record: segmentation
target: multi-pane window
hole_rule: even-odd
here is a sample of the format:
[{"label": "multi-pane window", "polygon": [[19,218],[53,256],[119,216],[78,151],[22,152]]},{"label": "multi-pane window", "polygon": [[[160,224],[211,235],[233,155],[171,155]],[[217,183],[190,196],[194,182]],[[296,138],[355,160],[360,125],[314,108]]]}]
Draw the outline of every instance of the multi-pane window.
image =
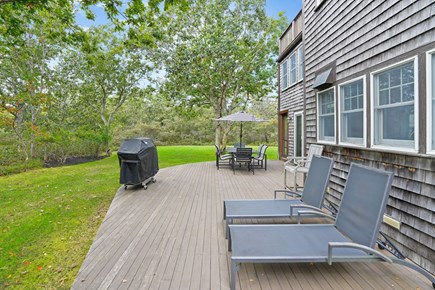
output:
[{"label": "multi-pane window", "polygon": [[282,76],[282,89],[286,89],[288,86],[288,62],[287,60],[282,63],[282,68],[281,72]]},{"label": "multi-pane window", "polygon": [[340,86],[340,142],[358,145],[364,145],[364,83],[363,79],[360,79]]},{"label": "multi-pane window", "polygon": [[304,47],[300,46],[293,51],[293,52],[285,61],[281,63],[281,74],[282,78],[281,83],[281,90],[284,90],[298,82],[302,80],[304,73],[303,69],[304,61],[303,48]]},{"label": "multi-pane window", "polygon": [[302,80],[303,79],[304,71],[303,69],[304,65],[304,59],[303,46],[300,46],[298,50],[298,57],[299,55],[298,64],[298,80]]},{"label": "multi-pane window", "polygon": [[414,149],[416,136],[415,119],[416,110],[415,109],[415,77],[414,62],[410,62],[373,75],[374,85],[374,103],[373,120],[374,136],[373,145],[384,145],[388,146],[410,148]]},{"label": "multi-pane window", "polygon": [[321,141],[334,142],[335,138],[335,119],[334,92],[334,88],[318,93],[318,140]]},{"label": "multi-pane window", "polygon": [[296,83],[296,78],[297,80],[296,73],[297,73],[296,68],[296,53],[293,53],[290,57],[290,85]]}]

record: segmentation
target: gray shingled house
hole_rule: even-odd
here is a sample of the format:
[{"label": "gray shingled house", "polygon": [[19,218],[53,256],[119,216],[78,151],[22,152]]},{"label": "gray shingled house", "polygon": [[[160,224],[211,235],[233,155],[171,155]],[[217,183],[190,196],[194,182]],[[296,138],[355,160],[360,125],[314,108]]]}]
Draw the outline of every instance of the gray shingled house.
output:
[{"label": "gray shingled house", "polygon": [[350,163],[355,162],[395,172],[395,177],[381,231],[397,245],[404,255],[430,272],[435,274],[435,2],[431,0],[342,1],[330,0],[304,0],[302,10],[280,39],[279,74],[279,151],[281,157],[303,155],[310,144],[321,144],[325,145],[324,154],[332,157],[336,160],[329,188],[328,199],[339,205]]},{"label": "gray shingled house", "polygon": [[302,35],[303,21],[302,12],[300,12],[282,35],[279,42],[279,57],[277,61],[279,64],[278,75],[279,83],[279,102],[278,106],[279,122],[279,155],[283,158],[290,156],[302,156],[304,145],[303,131],[304,101],[303,103],[304,57]]}]

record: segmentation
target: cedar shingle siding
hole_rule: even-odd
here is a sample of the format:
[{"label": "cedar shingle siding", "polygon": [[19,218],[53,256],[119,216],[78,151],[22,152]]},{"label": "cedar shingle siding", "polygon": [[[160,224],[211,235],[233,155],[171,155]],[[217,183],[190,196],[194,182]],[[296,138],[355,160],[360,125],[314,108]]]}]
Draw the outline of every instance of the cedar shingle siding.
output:
[{"label": "cedar shingle siding", "polygon": [[288,147],[288,156],[294,156],[294,113],[297,112],[303,111],[303,81],[301,75],[303,75],[303,71],[300,71],[298,64],[296,67],[297,74],[296,83],[293,84],[289,81],[287,89],[282,87],[283,81],[282,64],[286,61],[289,68],[290,68],[290,58],[293,53],[296,53],[296,60],[299,64],[299,48],[303,46],[302,35],[302,14],[298,14],[293,22],[289,26],[280,39],[280,54],[278,64],[280,70],[279,79],[280,83],[279,90],[279,112],[288,112],[288,134],[289,138]]},{"label": "cedar shingle siding", "polygon": [[[366,83],[365,87],[367,106],[364,112],[367,122],[366,130],[367,136],[364,148],[348,148],[339,144],[338,117],[335,123],[336,129],[336,142],[325,146],[324,155],[331,156],[336,160],[327,198],[338,206],[342,193],[350,163],[355,162],[395,172],[395,177],[387,208],[386,213],[402,223],[400,231],[389,226],[382,225],[381,231],[391,237],[406,256],[430,272],[435,274],[435,156],[426,154],[426,64],[426,52],[435,50],[435,2],[431,0],[344,1],[326,0],[317,8],[317,0],[303,0],[305,59],[305,131],[306,147],[313,143],[317,143],[317,91],[312,88],[317,73],[331,64],[335,67],[336,76],[334,84],[336,93],[341,83],[365,75]],[[400,150],[383,150],[371,148],[371,92],[372,84],[371,73],[410,58],[417,58],[417,79],[418,89],[414,96],[419,105],[418,120],[418,152],[406,153]],[[298,102],[288,94],[281,94],[281,109]],[[339,105],[337,93],[335,106]]]},{"label": "cedar shingle siding", "polygon": [[288,121],[289,126],[289,130],[288,134],[289,138],[288,149],[288,155],[293,157],[294,153],[294,120],[293,116],[295,112],[303,111],[303,98],[302,100],[303,92],[303,86],[302,82],[301,82],[282,92],[281,91],[281,95],[280,110],[283,111],[288,110],[289,122]]}]

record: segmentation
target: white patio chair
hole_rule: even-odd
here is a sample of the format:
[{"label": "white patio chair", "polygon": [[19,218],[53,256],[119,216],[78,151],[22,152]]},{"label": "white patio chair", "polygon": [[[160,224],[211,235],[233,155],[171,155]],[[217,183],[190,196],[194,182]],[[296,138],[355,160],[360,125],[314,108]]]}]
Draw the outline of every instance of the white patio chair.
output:
[{"label": "white patio chair", "polygon": [[297,182],[297,173],[301,173],[305,176],[308,172],[311,162],[313,155],[317,155],[321,156],[323,151],[323,146],[321,145],[311,144],[309,148],[308,155],[305,157],[290,157],[284,164],[284,187],[289,188],[286,183],[287,179],[287,172],[293,173],[294,180],[293,187],[293,191],[297,191],[298,187]]},{"label": "white patio chair", "polygon": [[216,166],[219,171],[220,164],[221,165],[225,165],[232,166],[233,162],[233,154],[222,154],[222,153],[218,145],[215,144],[216,153]]}]

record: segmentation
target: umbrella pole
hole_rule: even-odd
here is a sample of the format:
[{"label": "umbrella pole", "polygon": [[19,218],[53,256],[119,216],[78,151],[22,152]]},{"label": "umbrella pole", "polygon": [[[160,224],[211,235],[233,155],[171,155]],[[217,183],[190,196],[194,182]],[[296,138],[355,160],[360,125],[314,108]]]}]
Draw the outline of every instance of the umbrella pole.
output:
[{"label": "umbrella pole", "polygon": [[242,122],[240,122],[240,142],[239,145],[241,149],[242,146]]}]

